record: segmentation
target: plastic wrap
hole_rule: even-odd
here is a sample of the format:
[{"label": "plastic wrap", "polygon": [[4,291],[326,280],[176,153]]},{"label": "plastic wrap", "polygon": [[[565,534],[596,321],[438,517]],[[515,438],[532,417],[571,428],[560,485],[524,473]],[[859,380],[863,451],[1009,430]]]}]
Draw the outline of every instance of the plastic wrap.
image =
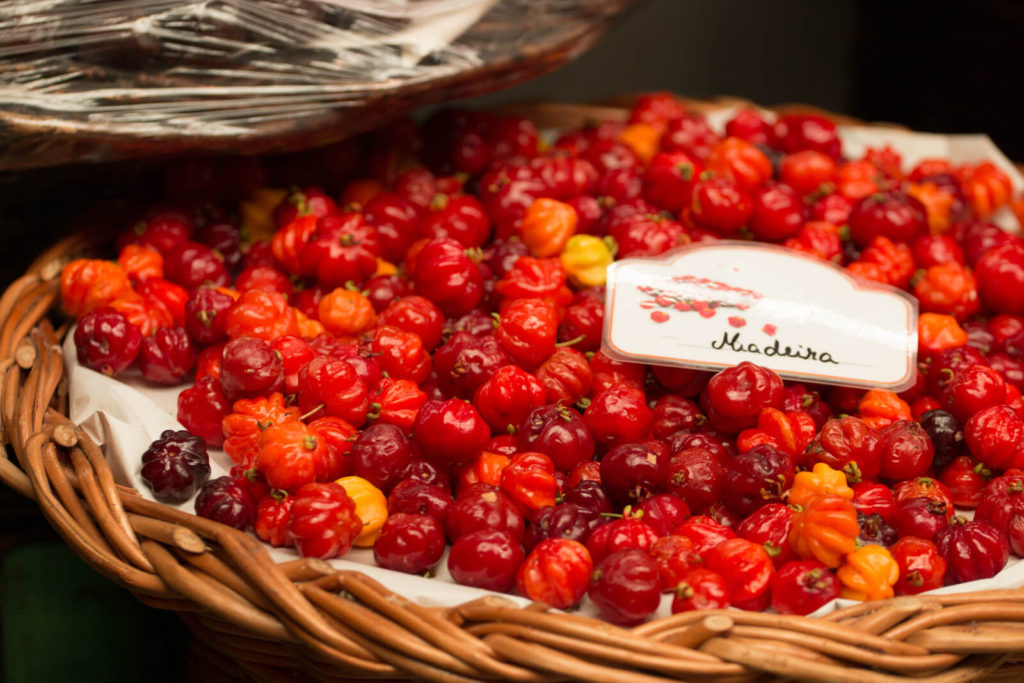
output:
[{"label": "plastic wrap", "polygon": [[203,150],[249,154],[290,150],[335,141],[405,112],[416,105],[495,90],[544,73],[589,47],[610,20],[637,0],[211,0],[196,2],[165,0],[10,0],[0,4],[0,170]]}]

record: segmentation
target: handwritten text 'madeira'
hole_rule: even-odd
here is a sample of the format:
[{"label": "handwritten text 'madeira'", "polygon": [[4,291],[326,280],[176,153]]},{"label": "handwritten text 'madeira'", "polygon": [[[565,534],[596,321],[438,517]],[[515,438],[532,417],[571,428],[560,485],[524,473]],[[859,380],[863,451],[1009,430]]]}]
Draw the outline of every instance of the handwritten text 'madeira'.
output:
[{"label": "handwritten text 'madeira'", "polygon": [[829,352],[820,352],[800,344],[795,347],[780,344],[779,340],[774,340],[772,344],[762,347],[753,342],[741,342],[740,333],[736,332],[731,334],[726,330],[720,340],[711,342],[711,347],[717,350],[728,349],[732,351],[763,355],[769,357],[784,357],[816,361],[824,363],[839,364]]}]

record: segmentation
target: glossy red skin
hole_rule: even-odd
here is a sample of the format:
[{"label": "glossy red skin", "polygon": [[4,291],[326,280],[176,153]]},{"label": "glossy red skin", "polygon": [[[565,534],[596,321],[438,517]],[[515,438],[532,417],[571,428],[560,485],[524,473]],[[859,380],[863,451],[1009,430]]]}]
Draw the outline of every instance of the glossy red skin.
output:
[{"label": "glossy red skin", "polygon": [[1020,447],[1024,436],[1024,421],[1008,406],[1003,405],[988,408],[977,413],[969,419],[963,428],[964,439],[971,454],[981,462],[993,469],[1002,471],[1014,467],[1024,467],[1024,450]]},{"label": "glossy red skin", "polygon": [[517,433],[519,450],[540,451],[549,456],[558,470],[565,472],[571,471],[577,466],[590,460],[594,454],[595,444],[589,428],[581,415],[573,409],[565,406],[545,405],[531,411],[519,426]]},{"label": "glossy red skin", "polygon": [[197,359],[197,350],[184,328],[176,327],[172,328],[160,328],[151,336],[142,340],[136,362],[145,380],[159,384],[174,385],[182,381],[194,369]]},{"label": "glossy red skin", "polygon": [[728,587],[724,577],[710,569],[702,568],[695,568],[683,575],[682,580],[677,587],[671,606],[672,613],[677,614],[684,611],[728,608],[731,603]]},{"label": "glossy red skin", "polygon": [[314,461],[316,481],[334,481],[351,473],[351,464],[348,456],[358,432],[353,426],[341,418],[334,416],[324,416],[309,422],[309,427],[324,443],[326,447]]},{"label": "glossy red skin", "polygon": [[624,517],[607,523],[595,529],[587,538],[586,545],[595,563],[599,563],[607,556],[621,550],[634,548],[647,551],[658,538],[657,532],[649,525],[635,517]]},{"label": "glossy red skin", "polygon": [[546,194],[548,190],[547,183],[525,162],[508,162],[497,165],[482,175],[480,182],[480,199],[488,215],[494,224],[499,238],[508,238],[515,234],[516,227],[534,200]]},{"label": "glossy red skin", "polygon": [[532,600],[542,602],[556,609],[568,609],[579,602],[585,594],[594,568],[593,562],[585,546],[576,541],[564,538],[550,538],[540,542],[530,553],[517,571],[516,586],[519,593]]},{"label": "glossy red skin", "polygon": [[[391,275],[375,275],[369,278],[364,284],[364,292],[378,316],[394,301],[412,295],[412,286],[410,282],[397,274]],[[293,304],[305,313],[306,311],[298,302],[293,300]]]},{"label": "glossy red skin", "polygon": [[218,258],[210,247],[200,243],[187,241],[176,244],[165,256],[164,270],[166,278],[192,292],[204,284],[211,284],[215,286],[227,286],[230,282],[230,275],[222,260]]},{"label": "glossy red skin", "polygon": [[445,320],[442,312],[434,303],[421,296],[412,295],[400,298],[392,302],[378,317],[378,326],[390,325],[415,334],[419,336],[425,349],[431,352],[441,342],[444,329]]},{"label": "glossy red skin", "polygon": [[756,110],[748,108],[743,108],[738,111],[735,116],[726,123],[725,131],[727,136],[741,138],[757,145],[769,145],[772,128]]},{"label": "glossy red skin", "polygon": [[299,405],[303,413],[310,413],[323,404],[323,413],[338,416],[356,426],[363,425],[370,406],[367,387],[350,364],[343,360],[324,356],[318,356],[309,362],[298,374],[299,388],[298,397]]},{"label": "glossy red skin", "polygon": [[998,313],[1018,315],[1024,313],[1024,245],[1019,239],[983,252],[974,265],[974,272],[980,298],[986,307]]},{"label": "glossy red skin", "polygon": [[452,399],[445,401],[427,401],[420,410],[413,425],[413,438],[422,454],[426,457],[448,466],[464,465],[472,461],[486,445],[491,435],[491,430],[475,408],[469,403],[456,399]]},{"label": "glossy red skin", "polygon": [[284,387],[284,371],[281,356],[274,352],[270,344],[259,339],[241,337],[227,342],[222,353],[220,381],[225,396],[232,402],[244,398],[252,398],[282,391]]},{"label": "glossy red skin", "polygon": [[852,485],[854,496],[851,501],[858,512],[865,515],[878,514],[888,523],[891,519],[896,507],[894,495],[889,487],[883,484],[871,481],[863,481]]},{"label": "glossy red skin", "polygon": [[807,615],[840,596],[841,585],[837,576],[825,565],[815,560],[794,560],[779,568],[770,580],[771,605],[779,614],[790,614]]},{"label": "glossy red skin", "polygon": [[814,114],[788,114],[777,118],[772,130],[772,146],[788,154],[809,149],[819,151],[834,159],[838,159],[841,154],[841,145],[834,122],[822,116]]},{"label": "glossy red skin", "polygon": [[448,559],[448,568],[454,580],[459,584],[502,592],[506,592],[513,586],[518,569],[524,559],[524,552],[518,541],[508,532],[496,530],[480,530],[462,536],[453,542]]},{"label": "glossy red skin", "polygon": [[915,262],[922,268],[926,268],[951,262],[966,263],[963,250],[957,241],[949,234],[936,235],[926,234],[917,237],[912,244],[912,248]]},{"label": "glossy red skin", "polygon": [[191,238],[194,230],[194,220],[183,211],[172,209],[164,209],[155,212],[146,217],[142,225],[141,233],[136,232],[134,236],[140,243],[154,248],[166,255],[174,246]]},{"label": "glossy red skin", "polygon": [[734,529],[739,537],[763,546],[771,558],[777,569],[797,558],[788,539],[792,528],[793,509],[781,503],[766,503],[743,519]]},{"label": "glossy red skin", "polygon": [[704,562],[694,550],[693,541],[687,537],[672,534],[662,536],[653,543],[648,550],[658,565],[662,588],[663,592],[674,591],[682,580],[684,575],[694,568],[702,566]]},{"label": "glossy red skin", "polygon": [[306,484],[295,492],[288,529],[300,556],[328,559],[344,555],[350,550],[362,529],[362,523],[356,512],[355,504],[341,485],[333,482]]},{"label": "glossy red skin", "polygon": [[306,340],[294,335],[285,335],[275,340],[271,345],[272,350],[280,356],[284,377],[285,393],[294,394],[298,392],[298,374],[305,365],[316,356],[316,352],[312,349]]},{"label": "glossy red skin", "polygon": [[959,241],[964,251],[964,256],[968,265],[975,266],[982,255],[992,249],[1013,242],[1020,242],[1014,236],[988,221],[973,220],[967,222],[954,224],[952,231],[953,236]]},{"label": "glossy red skin", "polygon": [[720,499],[724,480],[724,473],[720,459],[707,449],[699,447],[693,447],[679,451],[671,457],[666,470],[666,485],[669,491],[683,498],[695,512],[702,513],[711,505]]},{"label": "glossy red skin", "polygon": [[536,372],[536,377],[544,389],[544,396],[547,403],[561,403],[567,405],[574,404],[590,392],[592,385],[592,371],[584,354],[572,348],[560,347],[546,360]]},{"label": "glossy red skin", "polygon": [[716,547],[707,558],[707,568],[719,573],[726,580],[733,604],[756,599],[767,591],[774,568],[771,558],[761,545],[742,538],[733,538],[725,541]]},{"label": "glossy red skin", "polygon": [[557,340],[558,314],[554,305],[546,300],[528,298],[513,300],[503,307],[499,324],[494,334],[512,361],[528,370],[536,369],[555,351]]},{"label": "glossy red skin", "polygon": [[208,455],[202,439],[183,430],[166,430],[142,453],[140,476],[153,492],[155,498],[162,502],[176,504],[186,502],[206,482],[211,472]]},{"label": "glossy red skin", "polygon": [[210,376],[197,378],[194,385],[179,393],[177,401],[177,419],[188,431],[202,438],[211,447],[218,448],[223,444],[224,438],[220,423],[231,411],[232,404],[226,397],[221,389],[221,385],[217,378]]},{"label": "glossy red skin", "polygon": [[195,499],[195,510],[197,515],[243,531],[247,530],[255,518],[256,506],[248,491],[229,476],[223,476],[206,482]]},{"label": "glossy red skin", "polygon": [[185,306],[184,326],[196,343],[204,346],[219,343],[227,340],[227,334],[224,327],[227,311],[234,305],[234,300],[231,296],[212,287],[201,287],[195,290]]},{"label": "glossy red skin", "polygon": [[495,486],[480,483],[470,485],[455,501],[448,509],[445,524],[446,533],[450,542],[454,542],[463,536],[476,531],[494,529],[509,533],[518,544],[524,536],[525,521],[512,501]]},{"label": "glossy red skin", "polygon": [[536,547],[542,541],[553,538],[564,538],[584,543],[591,533],[608,521],[599,513],[570,502],[561,502],[556,505],[542,508],[536,514],[526,530],[523,541],[524,547],[529,551]]},{"label": "glossy red skin", "polygon": [[653,408],[652,434],[657,438],[664,439],[679,431],[687,431],[691,432],[699,430],[707,421],[706,417],[701,413],[697,404],[690,400],[674,394],[667,394],[659,399]]},{"label": "glossy red skin", "polygon": [[820,191],[826,191],[822,186],[833,180],[837,169],[835,161],[826,154],[813,150],[805,150],[785,156],[782,160],[779,171],[780,179],[801,195],[807,195]]},{"label": "glossy red skin", "polygon": [[665,462],[652,450],[643,444],[633,443],[623,443],[609,450],[600,461],[600,471],[601,481],[614,501],[621,506],[629,504],[634,505],[663,489],[665,478]]},{"label": "glossy red skin", "polygon": [[838,225],[846,225],[855,201],[839,193],[834,193],[821,198],[811,205],[809,220],[826,221]]},{"label": "glossy red skin", "polygon": [[502,312],[506,309],[504,302],[517,299],[544,299],[560,308],[572,301],[572,294],[566,285],[567,273],[558,258],[535,258],[531,256],[522,256],[515,261],[511,268],[506,271],[504,275],[494,283],[494,291],[503,299]]},{"label": "glossy red skin", "polygon": [[404,379],[419,383],[425,382],[431,371],[431,357],[424,348],[420,337],[414,333],[389,326],[381,326],[375,331],[370,348],[381,370],[391,377],[397,379]]},{"label": "glossy red skin", "polygon": [[919,497],[925,497],[945,504],[949,510],[949,517],[953,514],[954,503],[949,488],[941,481],[925,476],[900,481],[893,486],[894,497],[897,504],[909,499]]},{"label": "glossy red skin", "polygon": [[638,168],[643,164],[630,147],[615,139],[606,138],[591,141],[579,155],[583,159],[591,163],[600,176],[609,171]]},{"label": "glossy red skin", "polygon": [[1005,534],[1009,535],[1011,523],[1015,517],[1024,516],[1024,476],[1017,474],[1006,474],[991,480],[985,488],[982,499],[975,512],[975,519],[987,521],[991,523]]},{"label": "glossy red skin", "polygon": [[947,562],[946,581],[960,583],[992,577],[1004,567],[1009,557],[1009,544],[1005,534],[987,521],[979,520],[968,521],[962,517],[956,517],[947,529],[938,533],[934,541],[939,553]]},{"label": "glossy red skin", "polygon": [[611,388],[617,388],[624,385],[640,390],[645,390],[647,371],[643,364],[616,360],[607,355],[603,351],[599,351],[590,358],[590,366],[594,379],[594,387],[593,394]]},{"label": "glossy red skin", "polygon": [[660,602],[661,587],[657,564],[649,554],[639,549],[627,549],[612,554],[597,563],[587,594],[599,609],[602,617],[615,624],[626,626],[641,623],[655,612]]},{"label": "glossy red skin", "polygon": [[695,515],[679,526],[673,533],[677,535],[682,535],[691,539],[694,544],[694,551],[706,561],[712,551],[725,541],[736,537],[736,533],[730,528],[722,525],[710,517],[703,515]]},{"label": "glossy red skin", "polygon": [[410,432],[416,416],[420,409],[427,399],[426,393],[418,388],[414,382],[405,379],[383,378],[377,388],[377,392],[372,397],[368,419],[397,426],[402,429],[405,434]]},{"label": "glossy red skin", "polygon": [[457,332],[434,352],[433,360],[440,388],[446,393],[466,399],[472,398],[477,388],[483,384],[501,367],[511,362],[508,355],[495,335],[475,336],[467,332]]},{"label": "glossy red skin", "polygon": [[605,201],[610,203],[621,204],[638,200],[642,198],[643,190],[643,179],[641,171],[636,168],[607,169],[600,173],[595,191]]},{"label": "glossy red skin", "polygon": [[388,507],[389,515],[400,513],[429,515],[443,524],[447,518],[448,510],[454,502],[451,494],[447,489],[424,481],[413,476],[406,476],[393,487],[388,496]]},{"label": "glossy red skin", "polygon": [[905,500],[897,505],[891,518],[891,525],[901,537],[913,536],[929,540],[933,540],[939,532],[948,527],[952,511],[945,502],[933,500],[922,496]]},{"label": "glossy red skin", "polygon": [[407,199],[397,194],[386,192],[380,192],[368,201],[362,211],[365,221],[376,230],[380,251],[380,256],[389,262],[396,263],[402,259],[411,244],[418,238],[419,214],[415,206]]},{"label": "glossy red skin", "polygon": [[550,458],[542,453],[525,451],[514,454],[507,466],[501,471],[500,486],[501,490],[515,505],[526,520],[533,520],[542,508],[554,506],[559,492],[559,486],[555,474],[555,468]]},{"label": "glossy red skin", "polygon": [[533,158],[530,162],[531,170],[545,183],[552,198],[566,200],[595,192],[599,174],[592,164],[586,160],[573,155],[556,153]]},{"label": "glossy red skin", "polygon": [[947,385],[942,397],[946,406],[962,424],[975,414],[987,408],[1005,404],[1007,397],[1006,382],[999,372],[983,365],[975,365],[965,368],[956,374],[952,381]]},{"label": "glossy red skin", "polygon": [[293,293],[294,287],[288,276],[281,270],[273,266],[260,265],[247,268],[240,272],[235,280],[235,289],[241,292],[257,289],[269,292],[275,292],[290,297]]},{"label": "glossy red skin", "polygon": [[924,475],[932,465],[934,452],[930,439],[919,423],[902,420],[886,426],[880,433],[881,464],[880,475],[884,479],[895,480],[909,479]]},{"label": "glossy red skin", "polygon": [[724,235],[733,235],[749,222],[754,209],[754,203],[750,194],[740,189],[736,183],[724,178],[711,178],[697,183],[693,189],[693,196],[690,208],[692,218],[701,225]]},{"label": "glossy red skin", "polygon": [[946,560],[939,554],[934,542],[914,537],[905,537],[900,539],[889,549],[899,568],[899,578],[894,587],[895,595],[912,595],[942,587],[944,582],[947,565]]},{"label": "glossy red skin", "polygon": [[320,217],[337,211],[337,204],[318,187],[306,187],[305,189],[294,191],[279,204],[274,210],[273,215],[276,224],[280,229],[299,215],[311,215]]},{"label": "glossy red skin", "polygon": [[672,92],[651,92],[639,96],[634,103],[630,112],[629,123],[645,123],[656,127],[665,125],[667,121],[687,114],[686,105],[677,98]]},{"label": "glossy red skin", "polygon": [[795,464],[790,456],[769,444],[759,444],[749,450],[723,462],[723,502],[733,511],[740,515],[748,515],[766,502],[781,501],[785,492],[791,487],[795,474]]},{"label": "glossy red skin", "polygon": [[653,419],[653,412],[647,407],[644,394],[641,390],[623,387],[618,389],[608,389],[596,394],[584,414],[584,418],[590,428],[596,442],[611,446],[638,441],[646,435]]},{"label": "glossy red skin", "polygon": [[920,235],[927,233],[927,218],[923,205],[916,199],[898,191],[871,194],[858,201],[854,206],[849,217],[850,238],[858,245],[864,247],[871,243],[876,236],[884,236],[897,243],[911,242]]},{"label": "glossy red skin", "polygon": [[402,478],[413,457],[412,446],[400,428],[386,423],[377,423],[367,427],[356,436],[348,452],[349,466],[352,474],[363,478],[386,493]]},{"label": "glossy red skin", "polygon": [[258,502],[254,527],[257,536],[263,541],[275,547],[284,547],[293,545],[293,540],[288,529],[294,497],[286,496],[279,498],[272,495],[266,495]]},{"label": "glossy red skin", "polygon": [[175,326],[185,326],[185,307],[190,297],[187,289],[162,278],[152,277],[135,284],[134,288],[137,293],[151,301],[158,302],[168,311]]},{"label": "glossy red skin", "polygon": [[545,403],[546,393],[538,378],[515,365],[507,365],[498,369],[475,393],[473,402],[480,414],[496,433],[514,431],[532,411]]},{"label": "glossy red skin", "polygon": [[661,150],[669,152],[684,151],[701,160],[706,160],[713,145],[720,139],[712,130],[704,117],[698,114],[685,114],[685,115],[669,120],[661,139]]},{"label": "glossy red skin", "polygon": [[658,152],[650,161],[644,175],[644,199],[674,213],[690,204],[694,185],[698,182],[699,176],[703,169],[702,162],[684,151],[672,152]]},{"label": "glossy red skin", "polygon": [[984,499],[984,492],[989,479],[992,475],[990,470],[971,456],[964,455],[956,458],[942,469],[938,479],[948,487],[952,501],[958,509],[975,509]]},{"label": "glossy red skin", "polygon": [[566,308],[560,321],[558,337],[559,343],[579,339],[572,347],[581,352],[597,351],[600,346],[604,315],[604,301],[589,297],[578,301]]},{"label": "glossy red skin", "polygon": [[329,290],[343,286],[350,281],[359,285],[376,272],[378,256],[382,253],[375,229],[364,222],[361,214],[354,213],[328,215],[319,219],[315,233],[300,252],[299,261],[302,273],[316,278],[320,285]]},{"label": "glossy red skin", "polygon": [[442,557],[446,544],[442,524],[432,516],[403,513],[390,513],[373,545],[374,560],[381,567],[411,574],[423,574],[435,566]]},{"label": "glossy red skin", "polygon": [[479,200],[470,195],[458,195],[452,196],[438,195],[442,200],[433,202],[437,209],[422,219],[419,227],[420,237],[431,239],[441,238],[454,239],[467,248],[480,247],[486,242],[490,232],[490,222]]},{"label": "glossy red skin", "polygon": [[651,496],[643,500],[636,508],[642,515],[642,519],[655,530],[660,537],[668,536],[684,521],[692,514],[686,502],[676,494],[660,493]]},{"label": "glossy red skin", "polygon": [[416,293],[432,301],[448,316],[457,316],[472,310],[481,300],[484,294],[483,279],[480,269],[465,253],[465,247],[455,240],[447,239],[434,239],[425,244],[416,256],[413,282]]},{"label": "glossy red skin", "polygon": [[749,220],[749,228],[758,239],[766,241],[780,241],[796,235],[804,225],[804,203],[799,194],[788,185],[781,183],[773,183],[759,189],[753,193],[753,210]]},{"label": "glossy red skin", "polygon": [[956,375],[968,367],[975,365],[988,365],[985,357],[975,348],[968,345],[941,350],[930,358],[930,366],[927,372],[930,392],[937,396],[942,396],[946,388]]},{"label": "glossy red skin", "polygon": [[708,416],[716,427],[724,431],[735,432],[745,428],[755,426],[761,410],[766,407],[777,407],[781,404],[783,384],[778,375],[769,369],[745,361],[733,367],[723,370],[712,377],[709,381],[704,394],[713,413],[709,412]]},{"label": "glossy red skin", "polygon": [[661,215],[635,214],[609,223],[609,234],[618,246],[617,258],[649,256],[656,256],[688,242],[683,226],[677,222]]},{"label": "glossy red skin", "polygon": [[74,333],[77,361],[84,366],[110,376],[114,376],[129,367],[138,356],[142,341],[142,334],[123,314],[109,307],[100,307],[83,316],[79,321]]},{"label": "glossy red skin", "polygon": [[251,290],[244,293],[226,313],[225,322],[225,329],[230,339],[245,336],[259,338],[269,342],[284,334],[297,334],[298,330],[295,311],[289,306],[287,300],[282,295],[260,290]]}]

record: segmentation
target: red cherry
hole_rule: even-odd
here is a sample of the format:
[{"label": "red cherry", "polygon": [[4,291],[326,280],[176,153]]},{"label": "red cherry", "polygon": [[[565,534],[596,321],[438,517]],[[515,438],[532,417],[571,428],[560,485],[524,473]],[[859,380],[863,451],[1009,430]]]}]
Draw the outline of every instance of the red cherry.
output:
[{"label": "red cherry", "polygon": [[514,583],[517,572],[524,559],[524,551],[518,541],[506,531],[492,530],[480,530],[462,536],[453,542],[448,559],[448,568],[455,582],[464,585],[502,592],[510,590]]},{"label": "red cherry", "polygon": [[74,333],[74,339],[78,362],[84,366],[110,376],[116,375],[131,365],[138,355],[142,341],[142,333],[124,315],[110,307],[100,307],[88,313],[80,319]]}]

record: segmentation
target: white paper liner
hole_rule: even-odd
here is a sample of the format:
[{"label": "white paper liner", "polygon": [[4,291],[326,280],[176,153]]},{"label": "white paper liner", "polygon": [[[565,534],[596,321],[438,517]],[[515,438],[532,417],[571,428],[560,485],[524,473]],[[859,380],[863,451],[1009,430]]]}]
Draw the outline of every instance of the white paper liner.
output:
[{"label": "white paper liner", "polygon": [[[118,483],[133,487],[145,498],[155,501],[150,490],[140,478],[141,454],[165,429],[184,429],[177,420],[177,396],[185,387],[156,387],[145,382],[138,373],[127,373],[117,380],[78,365],[72,332],[67,335],[64,344],[64,361],[69,383],[69,417],[84,428],[103,449]],[[923,158],[945,157],[957,164],[990,160],[1009,174],[1017,192],[1024,186],[1024,178],[986,135],[943,135],[907,132],[898,129],[840,126],[844,153],[851,158],[861,155],[867,147],[878,147],[888,144],[903,155],[903,167],[910,168]],[[355,549],[343,558],[329,561],[334,568],[359,570],[414,602],[428,606],[454,606],[494,592],[454,584],[447,570],[447,551],[437,567],[433,578],[405,574],[376,567],[371,549]],[[1014,589],[1024,587],[1024,567],[1019,558],[1012,557],[1006,567],[995,577],[941,588],[929,593],[945,594],[994,589]],[[221,450],[210,450],[212,478],[227,475],[233,463]],[[720,132],[738,108],[730,108],[708,114],[711,126]],[[1018,231],[1014,217],[1005,208],[991,219],[1006,230]],[[294,559],[299,556],[293,550],[266,546],[276,562]],[[812,614],[817,617],[856,602],[850,600],[833,600]],[[670,615],[671,593],[662,595],[661,606],[652,619]],[[577,613],[587,616],[598,616],[597,608],[585,597]],[[530,601],[515,595],[499,594],[524,606]],[[194,505],[192,500],[175,507],[193,514]]]}]

